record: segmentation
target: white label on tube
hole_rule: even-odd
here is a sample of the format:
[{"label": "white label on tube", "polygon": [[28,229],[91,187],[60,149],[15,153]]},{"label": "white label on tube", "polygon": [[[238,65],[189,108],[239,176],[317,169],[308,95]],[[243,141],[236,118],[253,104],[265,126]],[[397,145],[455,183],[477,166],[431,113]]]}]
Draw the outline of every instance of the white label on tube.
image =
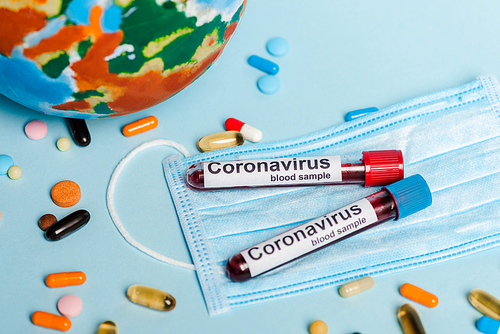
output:
[{"label": "white label on tube", "polygon": [[339,239],[347,236],[378,221],[375,211],[368,200],[364,198],[311,221],[300,225],[275,237],[242,251],[241,254],[248,265],[252,277],[256,276],[308,253],[312,252]]},{"label": "white label on tube", "polygon": [[247,186],[265,186],[288,185],[315,184],[324,184],[342,181],[341,166],[340,156],[328,156],[324,157],[286,158],[255,160],[227,161],[223,162],[203,162],[204,180],[204,184],[205,188],[223,188]]}]

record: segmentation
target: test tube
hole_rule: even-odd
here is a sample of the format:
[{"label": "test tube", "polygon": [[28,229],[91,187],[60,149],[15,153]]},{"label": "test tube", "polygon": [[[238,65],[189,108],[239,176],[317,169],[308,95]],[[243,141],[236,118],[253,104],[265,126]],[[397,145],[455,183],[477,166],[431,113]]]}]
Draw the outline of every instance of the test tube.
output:
[{"label": "test tube", "polygon": [[226,264],[226,275],[235,282],[243,282],[298,258],[348,238],[388,220],[397,220],[422,210],[432,203],[431,191],[423,177],[417,174],[382,188],[382,190],[341,208],[278,235],[261,243],[246,249],[237,254],[230,257]]},{"label": "test tube", "polygon": [[327,185],[342,184],[363,184],[367,186],[378,186],[390,184],[404,178],[404,169],[403,156],[401,150],[385,150],[383,151],[366,151],[359,155],[308,157],[299,157],[268,159],[213,162],[199,162],[190,166],[187,172],[186,182],[190,187],[200,190],[209,190],[256,187],[297,186]]}]

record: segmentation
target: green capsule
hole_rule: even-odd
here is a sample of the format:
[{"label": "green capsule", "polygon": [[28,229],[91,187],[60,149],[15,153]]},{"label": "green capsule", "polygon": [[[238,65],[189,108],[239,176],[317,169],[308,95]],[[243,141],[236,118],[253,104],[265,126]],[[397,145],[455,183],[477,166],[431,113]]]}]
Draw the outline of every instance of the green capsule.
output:
[{"label": "green capsule", "polygon": [[118,326],[112,321],[106,321],[102,323],[99,326],[96,334],[118,334]]},{"label": "green capsule", "polygon": [[499,300],[487,292],[481,289],[472,289],[469,294],[468,299],[471,305],[484,315],[497,320],[500,320],[500,300]]},{"label": "green capsule", "polygon": [[422,323],[416,311],[410,304],[405,304],[399,308],[397,314],[398,320],[403,333],[406,334],[424,334],[426,333]]},{"label": "green capsule", "polygon": [[175,308],[176,302],[174,298],[169,294],[160,290],[153,288],[141,285],[136,284],[129,287],[127,291],[127,298],[134,303],[150,308],[161,311],[169,311]]}]

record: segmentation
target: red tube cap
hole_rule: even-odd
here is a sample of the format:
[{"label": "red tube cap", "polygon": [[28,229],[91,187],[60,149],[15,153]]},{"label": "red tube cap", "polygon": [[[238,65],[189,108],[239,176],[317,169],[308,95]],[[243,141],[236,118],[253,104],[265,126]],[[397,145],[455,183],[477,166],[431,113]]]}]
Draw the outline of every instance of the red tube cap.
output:
[{"label": "red tube cap", "polygon": [[365,187],[374,186],[379,186],[388,185],[404,178],[404,169],[403,156],[401,150],[387,150],[383,151],[369,151],[363,152],[365,167]]}]

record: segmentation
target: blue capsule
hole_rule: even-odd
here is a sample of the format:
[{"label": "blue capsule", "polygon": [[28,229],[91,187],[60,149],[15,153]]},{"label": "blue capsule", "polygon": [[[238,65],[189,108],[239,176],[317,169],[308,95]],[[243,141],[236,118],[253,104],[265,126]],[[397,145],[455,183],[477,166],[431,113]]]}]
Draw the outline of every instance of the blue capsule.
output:
[{"label": "blue capsule", "polygon": [[486,334],[495,334],[499,333],[500,325],[500,321],[491,318],[486,316],[482,316],[476,323],[476,326],[479,331]]},{"label": "blue capsule", "polygon": [[277,92],[279,90],[280,86],[280,82],[278,78],[274,76],[268,75],[260,78],[257,83],[258,88],[262,93],[267,94],[273,94]]},{"label": "blue capsule", "polygon": [[262,71],[271,75],[273,75],[277,74],[279,70],[279,66],[276,64],[268,60],[255,55],[253,55],[248,58],[248,64]]},{"label": "blue capsule", "polygon": [[279,37],[270,40],[267,44],[267,49],[270,54],[274,56],[279,57],[284,56],[287,52],[288,54],[289,46],[287,40],[283,38]]},{"label": "blue capsule", "polygon": [[371,108],[360,109],[348,112],[345,116],[345,120],[346,122],[351,121],[358,118],[362,117],[368,114],[379,110],[378,108],[374,107],[369,107]]}]

